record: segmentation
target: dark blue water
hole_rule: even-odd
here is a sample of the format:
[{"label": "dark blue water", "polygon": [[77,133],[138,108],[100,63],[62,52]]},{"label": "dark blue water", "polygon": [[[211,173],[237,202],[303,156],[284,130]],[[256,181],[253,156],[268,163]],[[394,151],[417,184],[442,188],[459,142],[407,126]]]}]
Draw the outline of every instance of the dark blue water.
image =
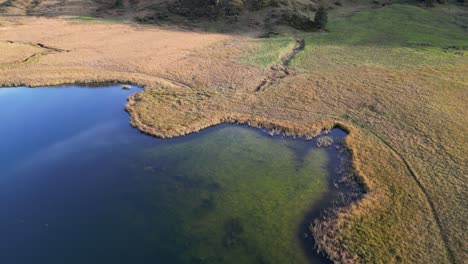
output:
[{"label": "dark blue water", "polygon": [[[311,209],[323,203],[323,199],[330,196],[329,169],[334,147],[326,150],[314,148],[316,142],[269,136],[261,131],[242,126],[222,125],[183,138],[162,140],[143,135],[129,125],[128,115],[124,110],[127,97],[140,89],[122,90],[120,86],[91,88],[68,86],[49,88],[0,88],[0,263],[231,263],[318,263],[323,260],[308,255],[304,250],[301,235]],[[333,135],[338,139],[344,137],[344,133],[337,130]]]}]

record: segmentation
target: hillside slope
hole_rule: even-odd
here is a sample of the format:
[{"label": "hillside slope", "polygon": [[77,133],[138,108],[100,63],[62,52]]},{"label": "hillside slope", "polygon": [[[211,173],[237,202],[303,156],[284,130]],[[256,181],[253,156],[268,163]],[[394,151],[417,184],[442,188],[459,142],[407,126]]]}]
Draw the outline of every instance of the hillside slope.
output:
[{"label": "hillside slope", "polygon": [[183,28],[200,28],[210,31],[225,32],[256,31],[254,30],[271,31],[278,26],[288,25],[301,29],[310,29],[310,23],[319,7],[324,6],[329,10],[336,9],[345,10],[344,12],[352,11],[361,7],[381,7],[386,5],[388,0],[375,1],[329,0],[217,0],[210,1],[199,0],[0,0],[0,14],[15,15],[46,16],[46,17],[71,16],[81,18],[93,17],[124,21],[130,21],[148,24],[167,25],[176,25]]}]

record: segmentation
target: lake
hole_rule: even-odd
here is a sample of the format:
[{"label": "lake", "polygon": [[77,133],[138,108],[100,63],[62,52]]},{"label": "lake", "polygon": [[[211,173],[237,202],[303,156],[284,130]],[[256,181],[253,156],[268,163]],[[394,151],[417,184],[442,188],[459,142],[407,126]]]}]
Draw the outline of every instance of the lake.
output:
[{"label": "lake", "polygon": [[270,135],[262,130],[239,125],[220,125],[184,137],[172,139],[157,139],[141,133],[129,125],[129,116],[124,110],[127,97],[140,89],[123,90],[119,85],[104,87],[88,87],[0,88],[0,263],[68,263],[113,263],[327,263],[325,259],[313,254],[313,243],[307,230],[309,224],[323,208],[327,207],[337,191],[331,183],[339,161],[337,143],[347,134],[335,128],[330,135],[336,143],[326,148],[316,148],[316,140],[309,141]]}]

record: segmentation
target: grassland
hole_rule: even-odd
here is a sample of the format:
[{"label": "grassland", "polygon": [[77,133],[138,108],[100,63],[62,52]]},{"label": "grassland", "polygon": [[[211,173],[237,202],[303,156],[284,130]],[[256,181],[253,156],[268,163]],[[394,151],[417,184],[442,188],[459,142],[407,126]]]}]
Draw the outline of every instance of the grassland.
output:
[{"label": "grassland", "polygon": [[307,69],[322,69],[331,68],[339,70],[343,67],[347,68],[355,66],[380,66],[393,69],[399,69],[429,66],[437,64],[448,64],[459,61],[463,62],[465,53],[468,48],[466,40],[466,30],[461,25],[468,25],[468,16],[461,14],[450,14],[441,9],[423,9],[413,6],[396,5],[377,11],[368,11],[349,17],[332,20],[328,27],[331,33],[308,37],[309,44],[304,52],[295,61],[295,67]]},{"label": "grassland", "polygon": [[241,61],[245,62],[249,64],[262,66],[266,68],[267,67],[280,62],[281,57],[285,56],[288,53],[294,48],[295,43],[293,38],[289,37],[277,37],[279,38],[264,39],[252,41],[257,47],[254,52],[245,55],[241,57]]},{"label": "grassland", "polygon": [[[328,28],[332,33],[308,38],[308,47],[294,62],[295,66],[302,69],[312,76],[320,76],[320,81],[331,94],[339,90],[348,99],[342,107],[335,103],[335,109],[343,109],[341,117],[373,134],[405,162],[412,175],[414,181],[423,192],[426,203],[431,209],[438,230],[439,240],[443,241],[448,261],[461,263],[466,257],[466,234],[463,230],[466,223],[467,208],[462,201],[467,198],[466,187],[466,162],[463,149],[467,148],[465,135],[466,119],[466,76],[468,39],[466,30],[467,20],[466,13],[450,13],[444,8],[426,10],[414,6],[396,5],[377,11],[363,12],[351,17],[333,20]],[[398,198],[387,204],[379,200],[387,210],[393,207],[393,212],[386,212],[386,217],[361,219],[341,229],[340,236],[350,237],[344,243],[366,259],[381,260],[396,256],[403,245],[396,245],[393,249],[386,237],[404,233],[407,226],[398,224],[393,217],[398,216],[402,224],[428,216],[415,208],[420,207],[413,201],[406,201],[407,197],[397,195],[409,181],[404,180],[391,192]],[[412,242],[411,250],[417,251],[417,247],[424,247],[423,236]],[[378,246],[386,247],[386,255],[374,255]],[[432,252],[427,262],[434,262],[436,253]],[[390,182],[398,179],[383,180],[384,186],[391,186]],[[412,262],[417,259],[405,259],[406,254],[399,259]],[[351,99],[353,93],[359,94],[360,98]],[[404,210],[409,210],[405,221]]]},{"label": "grassland", "polygon": [[[87,22],[87,27],[58,20],[0,18],[0,42],[10,40],[19,43],[44,41],[50,46],[71,51],[49,54],[29,63],[7,65],[0,68],[0,83],[7,85],[44,85],[79,82],[123,81],[144,85],[146,90],[131,97],[127,107],[134,125],[146,133],[163,137],[181,136],[222,122],[239,122],[278,129],[288,134],[315,136],[321,129],[339,124],[351,132],[346,142],[351,151],[355,171],[365,182],[368,192],[364,199],[315,224],[312,229],[320,247],[334,260],[346,263],[463,263],[468,257],[466,207],[468,179],[466,152],[468,146],[466,133],[468,66],[466,51],[468,44],[466,7],[451,5],[429,9],[408,5],[393,5],[359,13],[346,17],[329,19],[329,33],[299,36],[306,38],[306,48],[291,63],[298,71],[260,92],[254,89],[269,72],[267,65],[276,61],[288,45],[286,39],[256,40],[247,37],[177,31]],[[85,44],[79,39],[89,39]]]}]

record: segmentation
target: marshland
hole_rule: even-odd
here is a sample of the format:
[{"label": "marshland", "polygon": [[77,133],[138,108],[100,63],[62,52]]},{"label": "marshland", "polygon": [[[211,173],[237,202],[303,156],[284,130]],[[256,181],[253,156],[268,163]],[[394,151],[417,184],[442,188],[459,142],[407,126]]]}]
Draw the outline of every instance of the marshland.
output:
[{"label": "marshland", "polygon": [[[30,263],[35,256],[49,257],[50,262],[62,260],[72,252],[45,254],[43,250],[72,244],[83,251],[72,253],[88,263],[101,263],[107,249],[120,247],[121,258],[116,254],[105,255],[129,264],[128,253],[144,264],[157,256],[185,263],[228,263],[238,258],[237,263],[295,263],[327,260],[339,263],[463,263],[467,258],[467,143],[467,82],[468,12],[465,1],[231,1],[100,1],[0,0],[0,87],[0,112],[1,156],[2,206],[16,216],[2,215],[2,232],[18,240],[3,240],[0,258],[20,252],[22,258],[8,263]],[[115,84],[114,88],[4,88],[88,84]],[[323,133],[340,127],[348,136],[328,140]],[[349,176],[341,182],[357,187],[340,186],[332,180],[337,170]],[[346,161],[343,168],[330,163],[336,157]],[[65,146],[50,140],[56,136],[69,142]],[[126,91],[119,84],[137,85]],[[173,164],[163,170],[163,163]],[[163,211],[167,217],[156,217]]]}]

